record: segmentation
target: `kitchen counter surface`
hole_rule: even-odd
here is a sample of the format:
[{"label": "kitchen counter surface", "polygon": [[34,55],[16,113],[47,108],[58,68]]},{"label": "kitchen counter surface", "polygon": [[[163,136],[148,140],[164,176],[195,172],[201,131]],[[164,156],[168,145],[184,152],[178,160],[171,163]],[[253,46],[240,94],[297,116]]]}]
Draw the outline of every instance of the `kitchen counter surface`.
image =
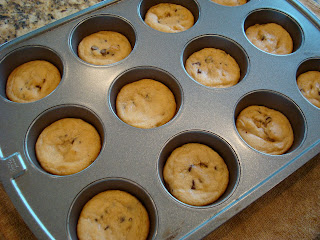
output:
[{"label": "kitchen counter surface", "polygon": [[[205,240],[258,239],[320,239],[320,153],[306,164],[248,207],[232,218],[205,238]],[[4,43],[71,14],[100,2],[100,0],[35,0],[31,1],[13,0],[0,0],[0,44]],[[19,239],[30,240],[36,239],[12,204],[2,185],[0,183],[0,240],[15,240]],[[312,0],[300,0],[305,5],[320,18],[320,6]]]}]

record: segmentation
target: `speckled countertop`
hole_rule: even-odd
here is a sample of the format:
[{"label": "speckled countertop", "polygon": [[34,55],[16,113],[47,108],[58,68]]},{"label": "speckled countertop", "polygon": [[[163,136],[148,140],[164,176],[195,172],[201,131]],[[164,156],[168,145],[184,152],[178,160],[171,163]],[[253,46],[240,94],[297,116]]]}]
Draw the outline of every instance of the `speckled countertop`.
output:
[{"label": "speckled countertop", "polygon": [[102,1],[103,0],[32,0],[0,0],[0,44],[4,43],[10,40],[23,35],[31,31],[46,25],[57,20],[91,6]]},{"label": "speckled countertop", "polygon": [[[208,240],[216,239],[214,240],[253,239],[320,239],[320,164],[320,153],[306,164],[278,185],[256,201],[247,208],[232,218],[204,239]],[[0,45],[6,42],[74,13],[98,3],[103,0],[0,0]],[[30,240],[36,239],[14,207],[10,199],[4,190],[2,184],[0,184],[0,240],[15,240],[19,239]],[[320,18],[320,5],[313,0],[299,0],[304,4]]]}]

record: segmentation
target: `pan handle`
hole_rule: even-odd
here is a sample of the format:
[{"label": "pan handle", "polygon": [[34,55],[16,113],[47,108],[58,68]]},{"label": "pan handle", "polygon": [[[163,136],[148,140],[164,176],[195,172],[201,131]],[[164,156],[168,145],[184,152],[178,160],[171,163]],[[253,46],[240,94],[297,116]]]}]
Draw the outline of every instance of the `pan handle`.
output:
[{"label": "pan handle", "polygon": [[3,182],[6,178],[6,180],[11,179],[15,179],[24,174],[26,170],[26,166],[23,159],[22,158],[20,153],[17,153],[19,152],[13,154],[8,157],[4,158],[1,153],[1,150],[0,152],[0,182]]}]

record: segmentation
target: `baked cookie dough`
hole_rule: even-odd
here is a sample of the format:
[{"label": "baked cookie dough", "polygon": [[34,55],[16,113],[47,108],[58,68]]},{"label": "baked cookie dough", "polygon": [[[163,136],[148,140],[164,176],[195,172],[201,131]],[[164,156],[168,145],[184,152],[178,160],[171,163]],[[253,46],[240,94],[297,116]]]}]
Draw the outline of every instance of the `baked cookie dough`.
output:
[{"label": "baked cookie dough", "polygon": [[190,28],[194,25],[194,17],[190,11],[186,8],[180,5],[169,3],[160,3],[150,8],[147,12],[145,18],[145,23],[151,27],[159,31],[164,32],[172,33],[181,32],[186,30]]},{"label": "baked cookie dough", "polygon": [[80,119],[72,118],[64,118],[53,123],[44,129],[38,137],[35,148],[37,159],[43,169],[50,173],[57,175],[67,175],[76,173],[88,167],[97,157],[100,152],[101,144],[100,136],[95,128],[88,123]]},{"label": "baked cookie dough", "polygon": [[102,192],[96,195],[86,203],[81,212],[77,226],[77,233],[79,240],[103,240],[107,239],[120,240],[126,239],[127,240],[143,240],[147,239],[149,231],[149,219],[148,214],[144,206],[140,202],[140,201],[130,194],[126,192],[118,190],[107,190],[109,191]]},{"label": "baked cookie dough", "polygon": [[186,60],[186,64],[185,66],[186,70],[193,79],[202,84],[209,87],[222,88],[229,87],[237,84],[240,79],[240,68],[236,60],[224,51],[219,49],[213,48],[206,48],[194,53]]},{"label": "baked cookie dough", "polygon": [[116,108],[117,114],[121,120],[132,126],[140,128],[151,128],[158,127],[168,122],[174,117],[176,110],[176,102],[173,94],[167,86],[157,81],[150,79],[143,79],[128,84],[123,87],[118,94],[116,100]]},{"label": "baked cookie dough", "polygon": [[248,38],[251,42],[253,44],[258,48],[266,52],[274,54],[281,55],[292,53],[293,49],[293,41],[289,33],[281,26],[275,23],[269,23],[265,24],[256,24],[250,27],[246,30],[246,34]]},{"label": "baked cookie dough", "polygon": [[228,185],[229,179],[229,171],[224,161],[219,154],[209,147],[203,144],[195,143],[189,143],[175,149],[171,154],[167,160],[164,167],[163,174],[164,180],[170,193],[179,200],[187,204],[197,206],[202,206],[210,204],[217,200],[225,191]]},{"label": "baked cookie dough", "polygon": [[241,111],[239,115],[236,120],[236,127],[239,133],[244,140],[246,142],[252,147],[259,151],[270,154],[275,155],[280,155],[286,152],[290,148],[293,143],[294,137],[293,131],[290,123],[286,116],[281,113],[281,112],[262,106],[253,105],[248,107]]},{"label": "baked cookie dough", "polygon": [[127,57],[131,53],[132,49],[131,45],[127,38],[123,35],[117,32],[111,31],[99,31],[88,36],[82,39],[78,47],[78,54],[81,59],[89,63],[97,65],[106,65],[114,63],[119,61]]},{"label": "baked cookie dough", "polygon": [[9,100],[16,102],[23,103],[33,102],[43,98],[50,94],[59,84],[61,80],[61,76],[59,70],[52,64],[46,61],[42,60],[35,60],[23,64],[14,69],[9,76],[7,80],[6,89],[6,94]]},{"label": "baked cookie dough", "polygon": [[230,6],[237,6],[242,5],[248,2],[246,1],[248,0],[210,0],[221,5]]},{"label": "baked cookie dough", "polygon": [[308,71],[298,76],[297,81],[298,88],[299,88],[304,97],[306,97],[311,103],[319,108],[320,108],[320,72],[318,71]]}]

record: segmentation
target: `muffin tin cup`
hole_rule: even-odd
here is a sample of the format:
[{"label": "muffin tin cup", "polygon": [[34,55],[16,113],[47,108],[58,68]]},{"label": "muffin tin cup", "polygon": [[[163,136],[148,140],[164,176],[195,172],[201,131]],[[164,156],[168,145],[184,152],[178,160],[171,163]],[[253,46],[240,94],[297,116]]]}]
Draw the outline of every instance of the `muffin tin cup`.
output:
[{"label": "muffin tin cup", "polygon": [[[188,205],[189,207],[202,208],[210,207],[215,206],[221,203],[230,197],[237,186],[240,176],[240,166],[239,161],[237,155],[232,147],[223,139],[219,136],[215,134],[209,132],[198,130],[190,130],[178,134],[172,137],[166,144],[162,150],[159,159],[158,168],[159,176],[161,180],[162,184],[167,191],[175,200],[184,205]],[[224,193],[214,202],[208,205],[204,206],[194,206],[186,204],[180,201],[171,195],[163,178],[163,169],[166,162],[171,153],[177,148],[189,143],[198,143],[203,144],[209,147],[218,153],[222,158],[226,164],[229,172],[229,181],[228,186]]]},{"label": "muffin tin cup", "polygon": [[[320,21],[314,18],[294,0],[278,0],[251,1],[239,7],[227,7],[203,0],[169,1],[187,7],[195,17],[195,25],[182,33],[162,33],[147,26],[143,19],[148,8],[165,0],[123,0],[119,1],[106,1],[6,44],[0,47],[0,71],[1,75],[0,96],[0,131],[0,179],[8,194],[21,215],[38,239],[77,239],[76,232],[77,219],[84,204],[97,193],[110,189],[124,190],[136,196],[147,209],[151,221],[149,239],[201,239],[265,193],[320,152],[320,144],[318,122],[320,111],[303,97],[296,84],[296,76],[308,70],[319,70],[320,51],[316,43],[320,37]],[[172,196],[166,188],[162,173],[167,158],[175,148],[190,142],[206,144],[221,155],[228,167],[230,175],[229,184],[224,194],[215,202],[206,206],[196,207],[183,203]],[[45,172],[37,161],[34,146],[41,131],[53,122],[66,117],[80,118],[94,126],[101,137],[102,147],[99,156],[89,167],[78,173],[66,176],[57,176]],[[160,127],[149,129],[141,129],[129,126],[118,118],[115,106],[116,97],[122,86],[144,78],[151,78],[164,84],[173,92],[177,105],[176,113],[172,120]],[[289,119],[294,131],[294,143],[287,153],[277,156],[262,153],[253,149],[243,141],[236,129],[235,122],[238,115],[244,108],[253,105],[261,105],[280,111]],[[55,64],[62,76],[62,81],[53,93],[44,99],[28,104],[13,103],[5,97],[6,80],[11,71],[20,64],[37,59],[43,59]],[[241,76],[240,82],[232,87],[224,89],[208,88],[194,82],[187,73],[184,66],[187,58],[193,53],[205,47],[212,47],[224,50],[234,58],[240,66]],[[77,46],[83,37],[103,29],[120,32],[127,37],[133,49],[131,53],[120,62],[100,67],[82,61],[77,54]],[[294,43],[294,52],[284,57],[257,51],[245,36],[245,31],[249,26],[270,21],[280,24],[292,35]]]},{"label": "muffin tin cup", "polygon": [[[121,88],[130,83],[144,79],[151,79],[159,82],[163,84],[169,88],[173,94],[177,105],[176,110],[176,114],[177,114],[182,105],[183,101],[183,94],[182,89],[178,81],[169,73],[161,69],[153,67],[147,66],[141,66],[131,69],[130,69],[123,73],[115,79],[111,85],[110,90],[108,95],[109,97],[109,103],[110,107],[114,113],[118,118],[116,110],[116,100],[117,96],[121,89]],[[172,121],[173,119],[169,120]]]},{"label": "muffin tin cup", "polygon": [[170,3],[180,5],[186,8],[191,12],[194,17],[194,20],[195,24],[196,24],[199,18],[200,11],[199,4],[195,1],[197,0],[188,0],[184,1],[178,0],[173,0],[169,1],[163,0],[141,0],[141,1],[138,8],[138,13],[139,13],[142,20],[146,19],[145,18],[146,12],[147,14],[148,9],[155,5],[162,3]]},{"label": "muffin tin cup", "polygon": [[304,36],[303,31],[299,24],[292,17],[285,13],[278,10],[265,8],[267,9],[257,9],[250,13],[246,18],[244,22],[244,31],[246,31],[249,27],[254,25],[256,24],[260,24],[275,23],[283,27],[290,35],[293,41],[293,51],[291,52],[295,52],[299,49],[303,42]]},{"label": "muffin tin cup", "polygon": [[244,79],[249,69],[249,59],[247,54],[243,48],[237,43],[231,39],[228,39],[227,37],[216,35],[203,35],[197,37],[189,42],[186,46],[183,52],[182,59],[183,65],[185,66],[187,60],[192,54],[201,50],[204,48],[214,48],[219,49],[224,51],[232,57],[233,57],[239,66],[240,70],[240,77],[239,82]]},{"label": "muffin tin cup", "polygon": [[107,178],[98,180],[85,187],[75,198],[70,208],[67,219],[67,223],[68,239],[77,240],[78,238],[76,231],[77,227],[78,219],[83,208],[86,203],[96,195],[102,192],[110,190],[118,190],[126,192],[132,195],[138,199],[146,209],[148,213],[150,226],[149,233],[147,238],[148,240],[156,238],[158,222],[158,218],[156,206],[151,197],[142,187],[135,183],[127,179],[119,178]]},{"label": "muffin tin cup", "polygon": [[43,130],[51,124],[61,119],[66,118],[76,118],[81,119],[86,122],[92,125],[98,132],[100,134],[102,150],[105,143],[106,136],[105,135],[104,125],[101,120],[94,112],[87,108],[82,106],[76,105],[60,105],[47,110],[41,114],[34,120],[29,129],[26,135],[25,143],[26,153],[32,163],[38,170],[46,172],[42,168],[37,160],[35,149],[35,145],[39,136]]},{"label": "muffin tin cup", "polygon": [[25,46],[14,50],[3,57],[0,63],[0,96],[5,99],[8,99],[6,95],[6,82],[10,74],[14,69],[23,64],[30,61],[40,60],[44,60],[49,62],[58,68],[59,72],[63,81],[64,64],[60,55],[56,52],[48,47],[44,46],[36,45],[31,45],[29,46]]},{"label": "muffin tin cup", "polygon": [[133,26],[128,21],[121,17],[113,15],[101,14],[102,15],[97,15],[89,17],[90,18],[85,19],[75,27],[72,31],[70,35],[70,46],[72,51],[76,57],[80,59],[78,56],[78,46],[82,39],[90,35],[100,31],[112,31],[117,32],[125,36],[129,41],[131,45],[132,49],[134,49],[136,40],[136,34]]}]

